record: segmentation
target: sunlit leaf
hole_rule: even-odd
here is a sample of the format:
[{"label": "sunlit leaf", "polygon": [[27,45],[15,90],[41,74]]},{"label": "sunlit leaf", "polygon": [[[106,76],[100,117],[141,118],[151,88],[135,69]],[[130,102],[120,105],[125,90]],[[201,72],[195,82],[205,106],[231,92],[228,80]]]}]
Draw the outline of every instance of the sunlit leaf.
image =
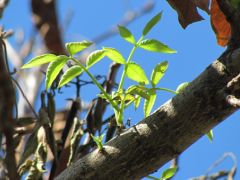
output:
[{"label": "sunlit leaf", "polygon": [[27,68],[29,68],[37,66],[51,62],[51,61],[55,61],[58,57],[56,55],[52,54],[43,54],[45,55],[36,56],[36,57],[32,59],[27,63],[21,67],[22,69]]},{"label": "sunlit leaf", "polygon": [[125,60],[119,51],[113,48],[109,48],[105,47],[104,50],[105,50],[105,54],[108,58],[117,63],[121,64],[125,64],[126,62]]},{"label": "sunlit leaf", "polygon": [[167,53],[176,53],[176,51],[170,48],[166,45],[157,40],[153,39],[148,39],[144,40],[138,43],[139,47],[140,47],[146,50],[154,52]]},{"label": "sunlit leaf", "polygon": [[138,95],[144,98],[144,99],[148,99],[149,97],[148,93],[147,92],[147,88],[140,86],[132,85],[134,86],[130,86],[126,91],[126,94],[131,94]]},{"label": "sunlit leaf", "polygon": [[146,25],[143,30],[142,34],[145,36],[147,34],[148,34],[149,31],[160,21],[162,14],[162,12],[159,13],[150,20]]},{"label": "sunlit leaf", "polygon": [[67,56],[63,55],[59,56],[58,57],[55,61],[54,61],[50,63],[47,69],[45,84],[46,85],[46,89],[49,89],[51,86],[53,82],[56,78],[57,76],[64,66],[69,58]]},{"label": "sunlit leaf", "polygon": [[174,168],[170,168],[166,170],[162,173],[162,179],[168,179],[172,177],[173,177],[177,170],[177,167],[172,167]]},{"label": "sunlit leaf", "polygon": [[212,143],[213,140],[213,135],[214,137],[213,132],[213,130],[212,129],[206,134],[208,138]]},{"label": "sunlit leaf", "polygon": [[73,66],[66,71],[62,76],[59,83],[58,88],[61,87],[69,82],[77,76],[79,76],[83,71],[83,70],[80,66],[76,65],[74,66]]},{"label": "sunlit leaf", "polygon": [[139,106],[141,101],[141,96],[138,95],[135,99],[134,104],[135,111]]},{"label": "sunlit leaf", "polygon": [[89,67],[93,65],[99,61],[103,58],[104,58],[105,54],[105,50],[97,50],[93,52],[88,56],[88,57],[86,61],[87,68],[88,67]]},{"label": "sunlit leaf", "polygon": [[178,94],[182,92],[189,84],[189,82],[186,82],[182,83],[177,87],[176,92]]},{"label": "sunlit leaf", "polygon": [[135,44],[135,39],[131,32],[126,28],[127,27],[121,26],[119,24],[118,29],[120,34],[122,38],[126,40],[127,42],[131,42],[129,43]]},{"label": "sunlit leaf", "polygon": [[93,43],[89,41],[83,41],[79,42],[74,42],[66,43],[65,47],[66,47],[67,50],[71,56],[76,55],[74,54],[78,53],[83,50],[92,45]]},{"label": "sunlit leaf", "polygon": [[155,87],[159,82],[163,76],[168,67],[168,63],[169,62],[165,61],[164,62],[157,64],[154,69],[151,76],[151,81],[153,86]]},{"label": "sunlit leaf", "polygon": [[141,69],[141,66],[135,63],[129,63],[127,66],[127,68],[126,73],[129,78],[133,80],[138,82],[142,82],[146,84],[149,84],[149,82],[143,69],[142,67]]},{"label": "sunlit leaf", "polygon": [[157,95],[156,94],[155,90],[150,89],[149,92],[149,99],[145,99],[144,104],[144,115],[145,117],[149,116],[154,105],[156,98]]}]

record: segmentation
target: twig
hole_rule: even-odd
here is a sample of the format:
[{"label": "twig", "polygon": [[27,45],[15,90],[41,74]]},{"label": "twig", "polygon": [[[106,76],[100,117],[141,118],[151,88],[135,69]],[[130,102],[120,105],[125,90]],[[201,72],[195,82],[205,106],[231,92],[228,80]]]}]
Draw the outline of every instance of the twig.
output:
[{"label": "twig", "polygon": [[99,43],[114,35],[115,34],[117,34],[118,30],[117,26],[119,24],[125,26],[126,26],[131,23],[138,18],[142,16],[152,10],[154,6],[155,5],[153,1],[149,0],[144,6],[139,9],[135,11],[129,11],[124,14],[123,19],[118,22],[117,25],[115,25],[111,27],[111,28],[93,39],[93,42],[98,43]]},{"label": "twig", "polygon": [[25,100],[29,106],[29,107],[33,113],[36,119],[39,119],[38,115],[29,101],[21,87],[19,83],[13,78],[12,79],[13,81],[20,91]]},{"label": "twig", "polygon": [[9,0],[2,0],[0,3],[0,18],[2,18],[4,9],[5,9],[9,2]]},{"label": "twig", "polygon": [[[236,172],[237,166],[237,159],[235,155],[233,153],[229,152],[230,153],[225,153],[220,159],[215,162],[210,166],[205,174],[206,175],[204,175],[197,177],[189,179],[191,180],[217,180],[223,177],[229,178],[226,180],[233,180],[234,177]],[[215,173],[211,174],[210,173],[213,169],[224,161],[227,157],[230,157],[232,159],[233,163],[233,165],[231,169],[227,171],[228,170],[222,170]]]}]

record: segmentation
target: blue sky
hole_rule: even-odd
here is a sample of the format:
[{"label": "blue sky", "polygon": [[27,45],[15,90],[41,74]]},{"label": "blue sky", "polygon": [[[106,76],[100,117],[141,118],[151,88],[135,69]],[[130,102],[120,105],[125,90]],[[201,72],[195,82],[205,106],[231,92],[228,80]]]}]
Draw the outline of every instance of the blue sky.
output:
[{"label": "blue sky", "polygon": [[[156,1],[156,5],[153,11],[130,24],[128,28],[132,31],[136,38],[140,37],[142,29],[148,20],[160,11],[163,11],[162,20],[151,32],[147,37],[157,39],[167,44],[172,48],[177,50],[178,54],[168,55],[147,52],[143,50],[137,50],[133,58],[136,61],[144,68],[149,78],[151,74],[151,71],[155,64],[167,60],[169,63],[169,67],[164,77],[161,81],[159,86],[174,89],[182,82],[191,81],[195,78],[212,62],[224,52],[224,48],[218,46],[210,24],[209,17],[206,13],[199,11],[206,20],[190,25],[187,29],[183,30],[178,22],[177,15],[175,11],[168,5],[166,1]],[[147,1],[121,0],[117,0],[113,1],[109,0],[101,1],[87,0],[74,0],[70,1],[58,0],[58,11],[60,23],[64,22],[67,12],[72,11],[74,12],[72,21],[67,28],[65,26],[64,42],[75,41],[86,39],[90,40],[104,32],[122,19],[123,15],[127,9],[137,9]],[[240,138],[239,130],[240,124],[239,117],[240,113],[236,113],[214,129],[214,140],[211,144],[205,136],[190,147],[181,155],[179,165],[180,170],[175,178],[177,180],[183,180],[204,174],[210,165],[219,158],[226,152],[233,152],[238,157],[240,157],[240,145],[236,140]],[[32,31],[29,1],[11,0],[1,21],[6,29],[23,29],[26,33],[27,39]],[[126,58],[132,47],[117,35],[97,45],[97,49],[103,46],[117,48]],[[133,107],[126,111],[125,119],[131,118],[133,125],[143,118],[142,103],[140,108],[136,113],[132,113]],[[107,74],[110,61],[106,60],[99,63],[92,68],[90,72],[98,74]],[[91,88],[87,87],[82,88],[82,96],[86,101],[90,101],[99,92],[93,85]],[[73,89],[64,89],[64,95],[59,95],[58,108],[62,108],[62,104],[66,103],[66,97],[74,97],[72,93]],[[159,92],[157,101],[155,107],[156,108],[174,95],[164,92]],[[219,167],[213,170],[226,169],[230,169],[232,165],[231,160],[227,159]],[[127,80],[123,87],[128,87],[133,81]],[[154,176],[160,176],[161,169]],[[108,111],[105,116],[107,117],[112,112]],[[235,179],[240,179],[239,172]],[[11,42],[14,43],[14,38],[11,38]],[[84,75],[83,78],[88,78]]]}]

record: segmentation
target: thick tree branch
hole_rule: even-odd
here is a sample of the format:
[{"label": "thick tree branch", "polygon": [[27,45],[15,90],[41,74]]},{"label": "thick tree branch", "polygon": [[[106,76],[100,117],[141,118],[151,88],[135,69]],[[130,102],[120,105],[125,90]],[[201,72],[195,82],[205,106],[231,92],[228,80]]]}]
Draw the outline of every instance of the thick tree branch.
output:
[{"label": "thick tree branch", "polygon": [[96,150],[79,160],[60,174],[56,179],[117,179],[138,179],[147,175],[155,171],[167,162],[177,156],[210,130],[221,122],[227,117],[237,110],[237,108],[228,103],[226,99],[226,93],[230,93],[239,99],[240,89],[228,89],[227,84],[240,73],[240,48],[231,52],[225,53],[217,60],[213,63],[181,93],[170,100],[163,105],[152,114],[119,136],[108,142],[104,147],[104,151],[101,152]]}]

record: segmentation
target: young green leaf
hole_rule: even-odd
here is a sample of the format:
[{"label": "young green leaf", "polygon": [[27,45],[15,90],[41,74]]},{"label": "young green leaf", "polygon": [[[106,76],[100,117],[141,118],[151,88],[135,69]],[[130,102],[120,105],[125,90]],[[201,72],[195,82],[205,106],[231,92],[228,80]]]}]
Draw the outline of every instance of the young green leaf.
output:
[{"label": "young green leaf", "polygon": [[105,54],[105,50],[97,50],[93,52],[88,56],[88,57],[86,61],[87,68],[88,67],[89,67],[93,65],[99,61],[103,58],[104,58]]},{"label": "young green leaf", "polygon": [[66,63],[69,58],[67,56],[63,55],[59,56],[58,56],[57,60],[54,61],[50,63],[47,69],[45,84],[46,84],[46,89],[49,89],[51,86],[53,82],[54,81],[61,70]]},{"label": "young green leaf", "polygon": [[59,83],[58,88],[59,88],[71,81],[71,80],[77,76],[79,76],[83,71],[83,70],[80,66],[76,65],[74,66],[73,66],[66,71],[62,76]]},{"label": "young green leaf", "polygon": [[178,94],[182,92],[189,84],[189,82],[186,82],[182,83],[177,87],[176,92]]},{"label": "young green leaf", "polygon": [[155,87],[161,79],[163,76],[168,67],[168,63],[169,62],[165,61],[164,62],[157,64],[154,69],[152,73],[151,78],[152,86]]},{"label": "young green leaf", "polygon": [[149,99],[145,99],[144,104],[144,115],[145,117],[149,116],[154,105],[156,98],[157,95],[156,94],[155,90],[151,89],[149,91]]},{"label": "young green leaf", "polygon": [[212,143],[213,139],[213,130],[212,129],[206,134],[208,138]]},{"label": "young green leaf", "polygon": [[91,136],[96,144],[99,150],[102,150],[103,149],[103,145],[102,141],[103,141],[104,134],[103,134],[99,136],[95,136],[91,134]]},{"label": "young green leaf", "polygon": [[74,42],[66,43],[66,44],[65,46],[70,55],[73,56],[77,53],[78,53],[83,50],[92,45],[93,43],[89,41],[82,41],[80,42]]},{"label": "young green leaf", "polygon": [[157,40],[153,39],[145,39],[147,40],[143,40],[138,43],[138,45],[139,47],[149,51],[155,52],[166,53],[176,53],[176,51],[170,48],[166,45]]},{"label": "young green leaf", "polygon": [[129,42],[133,44],[135,44],[135,39],[131,32],[125,27],[123,26],[118,25],[118,29],[121,37],[128,42]]},{"label": "young green leaf", "polygon": [[135,99],[134,103],[134,107],[135,111],[139,106],[141,101],[141,96],[138,95]]},{"label": "young green leaf", "polygon": [[126,94],[140,95],[139,96],[144,98],[145,99],[149,99],[149,96],[147,92],[147,88],[141,86],[133,85],[134,86],[130,86],[126,91]]},{"label": "young green leaf", "polygon": [[177,167],[172,167],[174,168],[170,168],[166,170],[162,173],[162,177],[161,178],[165,180],[165,179],[169,179],[169,178],[173,177],[177,170]]},{"label": "young green leaf", "polygon": [[150,30],[160,21],[162,14],[162,12],[159,13],[155,16],[148,22],[144,28],[142,33],[144,37],[146,35],[147,35]]},{"label": "young green leaf", "polygon": [[26,68],[30,68],[44,64],[48,63],[52,61],[55,61],[58,57],[56,55],[52,54],[43,54],[45,55],[36,56],[36,57],[32,59],[27,63],[21,67],[22,69]]},{"label": "young green leaf", "polygon": [[132,62],[128,64],[127,67],[126,73],[129,78],[135,81],[139,82],[143,82],[145,84],[149,84],[149,82],[144,71],[141,66],[135,63]]},{"label": "young green leaf", "polygon": [[119,51],[113,48],[108,48],[106,47],[104,48],[106,56],[113,61],[120,64],[125,64],[126,62],[125,60]]}]

